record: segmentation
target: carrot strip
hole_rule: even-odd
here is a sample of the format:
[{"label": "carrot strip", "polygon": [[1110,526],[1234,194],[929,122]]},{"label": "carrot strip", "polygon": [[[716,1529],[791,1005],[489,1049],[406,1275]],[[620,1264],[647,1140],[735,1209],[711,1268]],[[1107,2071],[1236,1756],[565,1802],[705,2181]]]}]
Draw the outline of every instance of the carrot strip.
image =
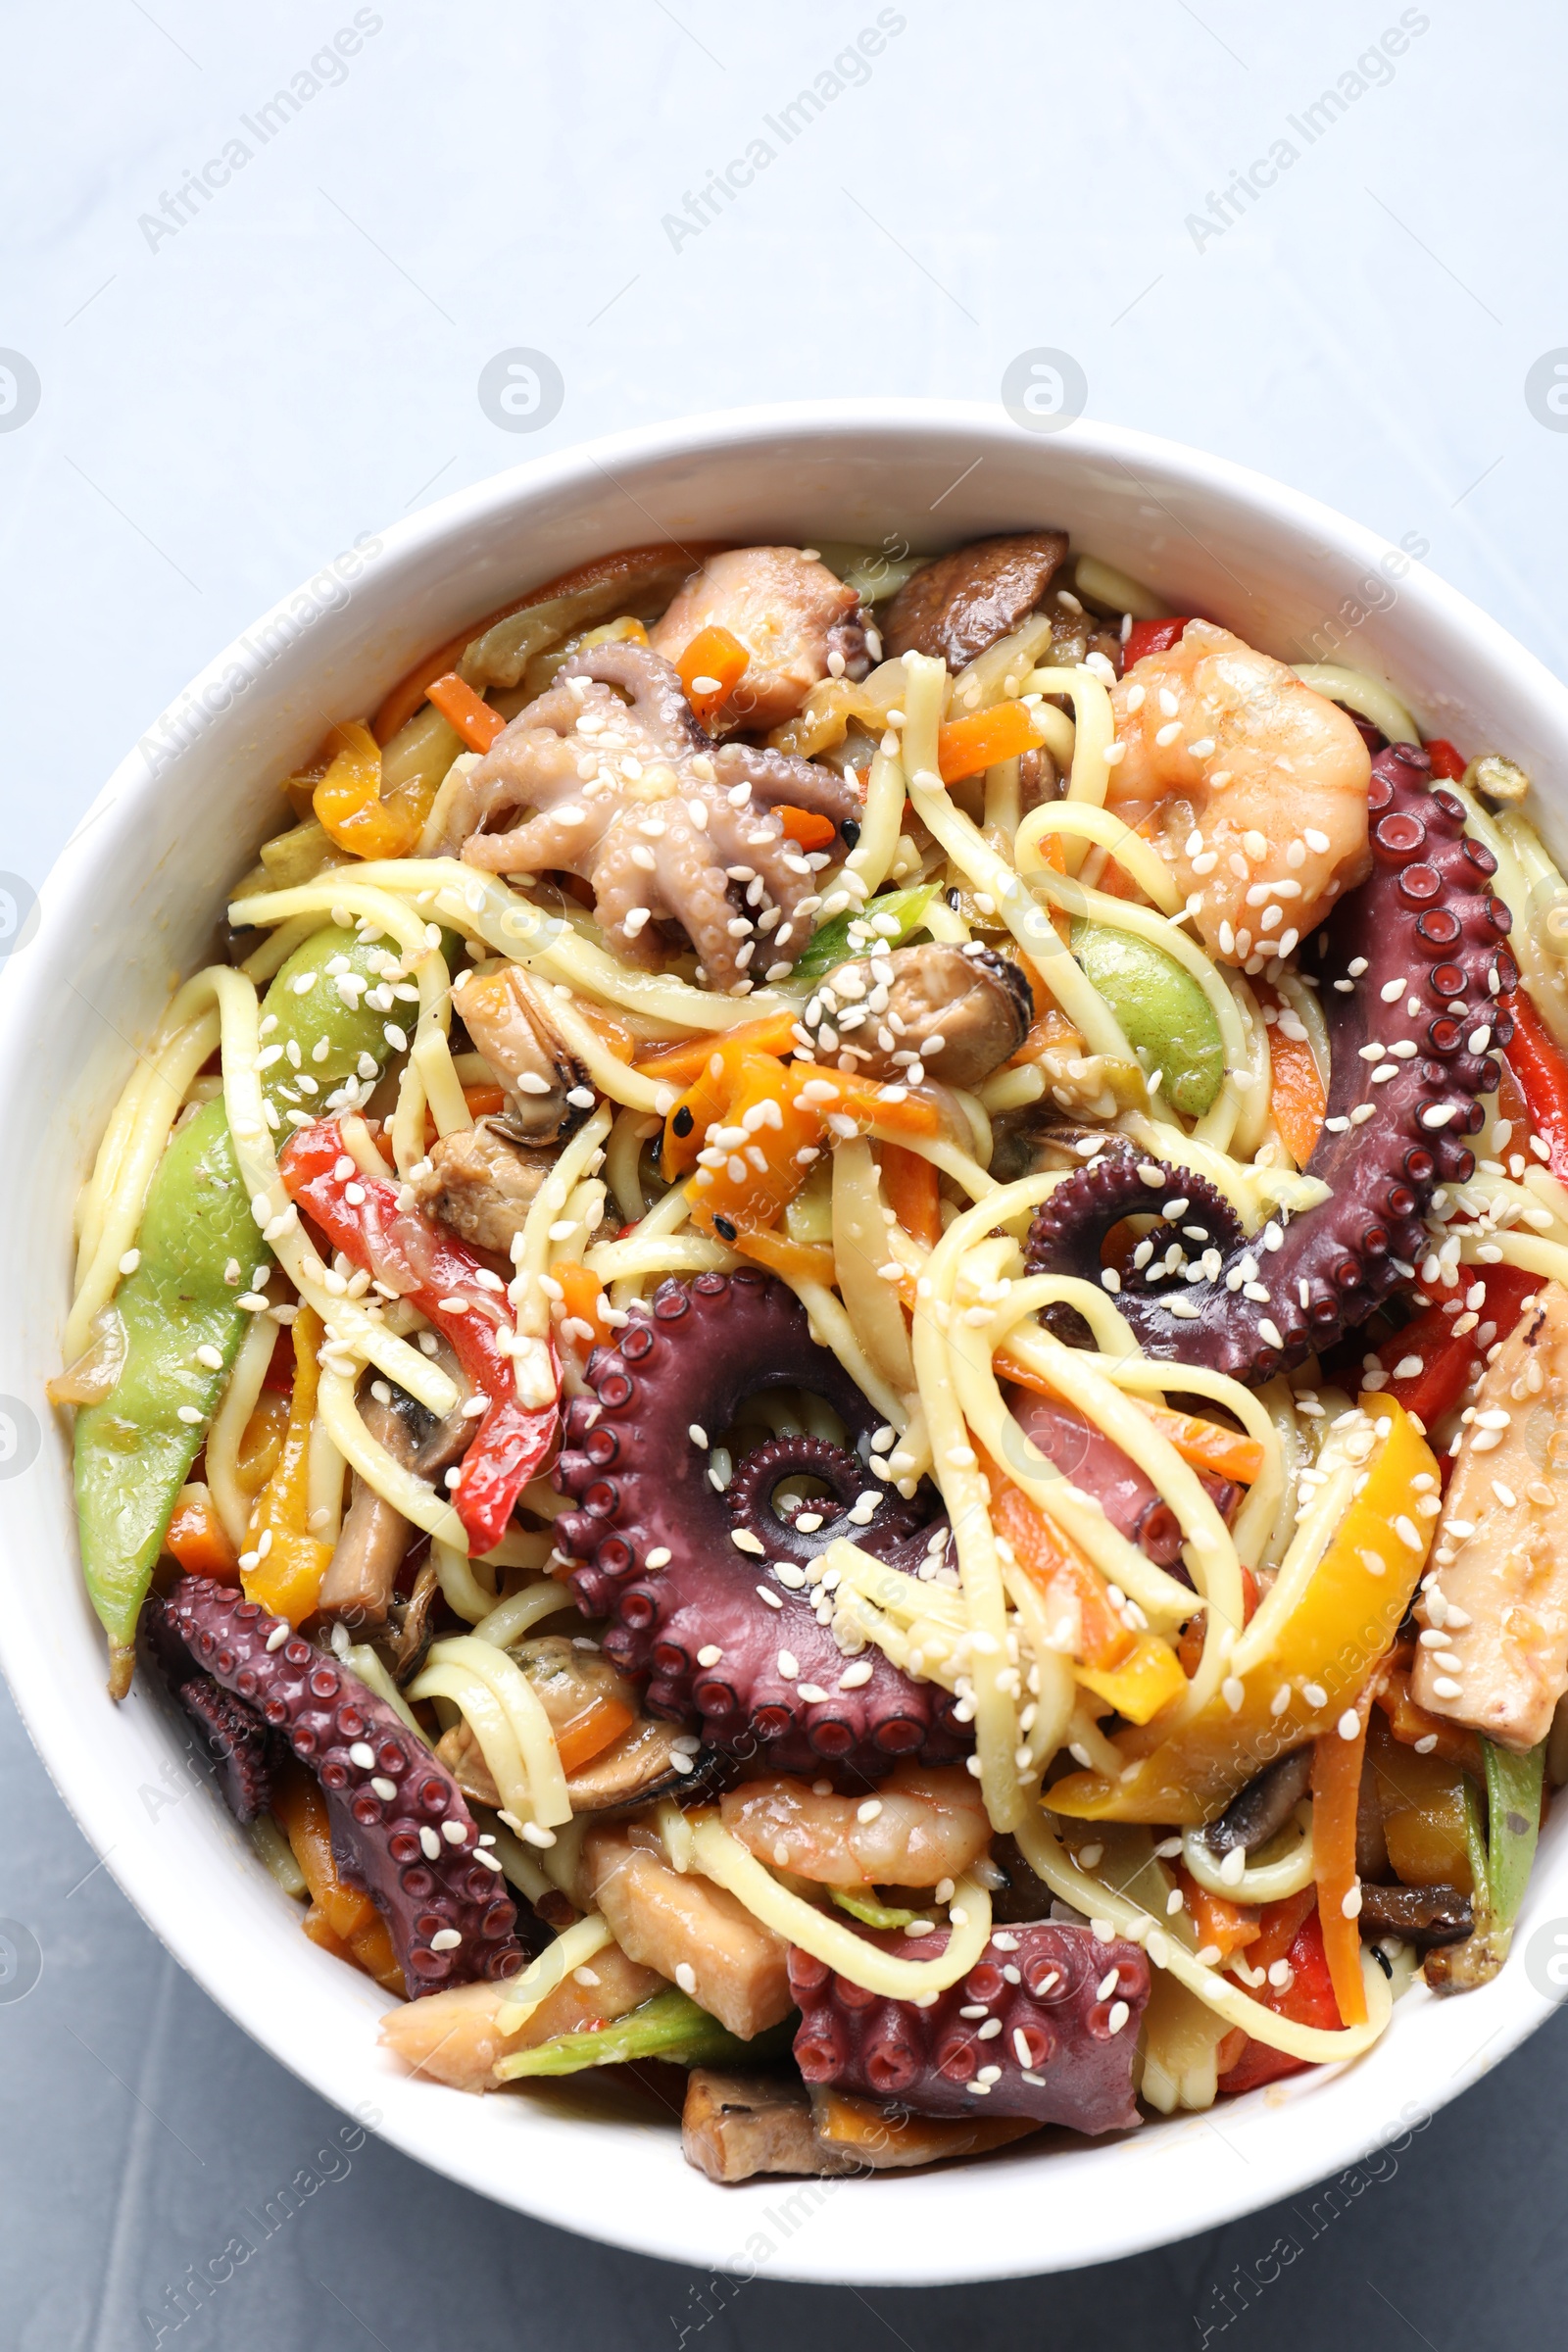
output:
[{"label": "carrot strip", "polygon": [[1314,1741],[1312,1772],[1314,1868],[1325,1955],[1341,2016],[1348,2025],[1364,2023],[1367,2015],[1360,1964],[1360,1942],[1355,1910],[1347,1915],[1346,1905],[1358,1891],[1355,1855],[1357,1806],[1372,1692],[1369,1683],[1354,1707],[1354,1738],[1344,1738],[1338,1726]]},{"label": "carrot strip", "polygon": [[460,734],[470,750],[482,753],[488,750],[507,723],[455,670],[430,681],[425,697]]},{"label": "carrot strip", "polygon": [[1256,1941],[1263,1933],[1257,1910],[1231,1902],[1204,1889],[1184,1866],[1178,1866],[1176,1874],[1185,1898],[1185,1907],[1199,1937],[1199,1947],[1215,1946],[1222,1957]]},{"label": "carrot strip", "polygon": [[808,851],[826,849],[836,837],[836,828],[829,818],[789,804],[776,804],[774,812],[780,819],[786,837]]},{"label": "carrot strip", "polygon": [[556,1742],[563,1771],[569,1775],[607,1748],[628,1729],[635,1719],[631,1709],[618,1698],[598,1693],[585,1709],[570,1719],[556,1735]]},{"label": "carrot strip", "polygon": [[580,1329],[568,1335],[568,1341],[579,1363],[583,1364],[594,1348],[612,1341],[612,1327],[606,1317],[606,1296],[599,1279],[578,1261],[561,1261],[552,1265],[551,1274],[562,1286],[564,1318],[587,1327],[589,1335],[585,1340]]},{"label": "carrot strip", "polygon": [[1107,1672],[1123,1662],[1134,1648],[1136,1637],[1114,1614],[1098,1576],[982,1449],[979,1460],[991,1492],[990,1513],[994,1531],[1011,1544],[1017,1564],[1031,1581],[1058,1605],[1077,1606],[1080,1626],[1079,1657],[1090,1669]]},{"label": "carrot strip", "polygon": [[[1299,1168],[1305,1166],[1319,1139],[1326,1110],[1326,1095],[1308,1039],[1286,1036],[1276,1023],[1268,1028],[1271,1074],[1270,1107],[1284,1142]],[[1265,1004],[1271,1002],[1285,1009],[1281,1000],[1262,982],[1255,993]]]},{"label": "carrot strip", "polygon": [[[506,1093],[499,1085],[490,1084],[466,1085],[463,1090],[466,1103],[471,1117],[475,1120],[500,1113],[505,1108]],[[427,1152],[437,1139],[438,1131],[433,1117],[427,1109],[425,1120],[425,1145]]]},{"label": "carrot strip", "polygon": [[[1240,1484],[1254,1484],[1263,1466],[1263,1449],[1260,1442],[1200,1418],[1159,1406],[1138,1397],[1129,1397],[1183,1458],[1195,1466]],[[998,1375],[1033,1392],[1055,1398],[1055,1393],[1040,1374],[1003,1350],[998,1351],[994,1364]]]},{"label": "carrot strip", "polygon": [[701,630],[685,648],[676,664],[684,690],[698,722],[706,727],[742,679],[751,660],[747,648],[727,629],[715,623]]},{"label": "carrot strip", "polygon": [[165,1546],[187,1574],[210,1577],[228,1586],[240,1582],[238,1559],[205,1484],[196,1481],[181,1488],[165,1538]]},{"label": "carrot strip", "polygon": [[1007,701],[982,712],[941,725],[938,734],[938,769],[945,784],[962,780],[1037,746],[1042,740],[1030,712],[1021,702]]},{"label": "carrot strip", "polygon": [[933,1162],[900,1145],[886,1144],[881,1147],[880,1170],[883,1190],[902,1229],[927,1249],[935,1248],[941,1237],[940,1201],[938,1172]]}]

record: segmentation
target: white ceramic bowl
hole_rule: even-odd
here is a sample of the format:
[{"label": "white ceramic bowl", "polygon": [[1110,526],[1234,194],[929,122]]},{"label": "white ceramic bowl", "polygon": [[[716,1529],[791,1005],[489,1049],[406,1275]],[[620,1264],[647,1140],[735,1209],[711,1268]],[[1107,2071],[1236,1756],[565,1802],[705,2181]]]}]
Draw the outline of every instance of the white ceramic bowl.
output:
[{"label": "white ceramic bowl", "polygon": [[[1512,1964],[1484,1991],[1446,2002],[1412,1991],[1381,2045],[1353,2069],[1316,2073],[1203,2116],[1154,2123],[1112,2144],[1029,2142],[981,2166],[834,2184],[769,2180],[721,2189],[683,2164],[676,2133],[595,2098],[472,2097],[400,2077],[376,2054],[376,1987],[318,1952],[214,1797],[186,1788],[167,1714],[140,1692],[117,1709],[104,1696],[105,1648],[76,1568],[68,1442],[43,1405],[67,1310],[72,1201],[114,1098],[178,978],[208,957],[226,890],[278,820],[277,780],[334,719],[362,714],[416,658],[511,596],[593,555],[659,536],[802,542],[905,534],[917,549],[1042,523],[1284,657],[1322,658],[1329,649],[1394,683],[1427,731],[1516,756],[1540,780],[1548,807],[1568,770],[1568,695],[1541,664],[1465,600],[1364,529],[1268,479],[1164,441],[1087,422],[1038,435],[988,407],[878,401],[760,409],[635,431],[498,475],[368,541],[353,580],[325,571],[216,660],[116,771],[43,888],[39,921],[0,978],[0,1129],[9,1144],[0,1235],[0,1410],[21,1411],[22,1444],[0,1492],[5,1557],[0,1657],[43,1759],[84,1832],[148,1923],[217,2002],[282,2063],[410,2154],[495,2199],[575,2230],[669,2259],[801,2279],[910,2285],[1041,2272],[1116,2257],[1225,2222],[1344,2167],[1415,2124],[1515,2046],[1548,2012],[1523,1951],[1568,1905],[1568,1822],[1554,1821],[1543,1844]],[[27,1412],[42,1441],[25,1470]]]}]

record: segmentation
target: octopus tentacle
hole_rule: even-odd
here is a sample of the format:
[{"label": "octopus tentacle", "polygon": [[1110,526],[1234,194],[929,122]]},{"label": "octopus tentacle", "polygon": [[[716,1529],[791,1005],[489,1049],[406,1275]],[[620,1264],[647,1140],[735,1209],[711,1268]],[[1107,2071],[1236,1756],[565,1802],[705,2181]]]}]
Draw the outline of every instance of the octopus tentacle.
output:
[{"label": "octopus tentacle", "polygon": [[[1087,1926],[1042,1921],[1000,1930],[968,1976],[924,2006],[868,1993],[797,1947],[789,1955],[789,1984],[803,2015],[793,2051],[804,2080],[872,2098],[896,2097],[918,2114],[1025,2116],[1094,2133],[1135,2127],[1140,2120],[1130,2082],[1140,2021],[1150,1990],[1150,1964],[1138,1945],[1119,1939],[1102,1942]],[[946,1939],[935,1936],[874,1936],[867,1940],[900,1957],[921,1960],[939,1956]]]},{"label": "octopus tentacle", "polygon": [[[846,1533],[858,1538],[861,1527],[846,1523],[846,1516],[866,1490],[865,1464],[858,1455],[824,1439],[803,1436],[774,1439],[744,1457],[724,1494],[734,1526],[757,1538],[766,1553],[807,1565]],[[876,1520],[878,1556],[892,1559],[911,1544],[922,1556],[927,1548],[929,1512],[918,1496],[908,1501],[884,1493]],[[829,1497],[812,1497],[781,1513],[772,1502],[777,1489],[786,1479],[806,1475],[830,1487]],[[800,1524],[802,1516],[819,1523],[809,1530]]]},{"label": "octopus tentacle", "polygon": [[[740,1465],[737,1505],[711,1487],[708,1449],[747,1397],[767,1387],[800,1387],[824,1397],[841,1416],[861,1463],[879,1417],[833,1356],[810,1340],[805,1313],[784,1284],[751,1269],[666,1281],[613,1348],[595,1350],[585,1375],[593,1395],[572,1401],[555,1483],[575,1504],[554,1522],[557,1544],[576,1563],[570,1588],[586,1614],[612,1618],[603,1647],[622,1671],[646,1676],[650,1711],[700,1728],[707,1743],[748,1754],[762,1742],[780,1770],[813,1770],[824,1758],[866,1775],[886,1772],[901,1754],[947,1761],[970,1743],[944,1690],[906,1678],[879,1650],[849,1657],[832,1632],[832,1599],[810,1581],[809,1562],[844,1525],[824,1524],[817,1545],[772,1513],[769,1498],[790,1466],[802,1465],[801,1441],[775,1441],[758,1450],[773,1467]],[[874,1555],[909,1560],[926,1547],[906,1507],[864,1476],[858,1491],[878,1499],[855,1539]],[[841,1472],[825,1454],[811,1456],[837,1498]]]},{"label": "octopus tentacle", "polygon": [[315,1775],[325,1793],[335,1861],[342,1877],[368,1894],[385,1921],[411,1997],[477,1980],[505,1978],[522,1965],[515,1911],[498,1872],[478,1859],[478,1831],[456,1782],[421,1740],[350,1670],[290,1631],[289,1624],[228,1586],[186,1576],[150,1608],[154,1645],[165,1664],[223,1692],[264,1740],[270,1729]]},{"label": "octopus tentacle", "polygon": [[211,1676],[199,1673],[180,1683],[174,1693],[181,1707],[191,1719],[216,1773],[222,1799],[241,1826],[247,1826],[269,1807],[272,1790],[268,1728]]},{"label": "octopus tentacle", "polygon": [[[1463,804],[1430,780],[1427,754],[1399,744],[1374,760],[1369,796],[1373,872],[1302,953],[1302,968],[1318,977],[1331,1047],[1331,1089],[1323,1132],[1305,1172],[1330,1186],[1330,1199],[1289,1222],[1273,1221],[1251,1242],[1239,1234],[1233,1214],[1197,1176],[1116,1150],[1059,1185],[1033,1223],[1028,1251],[1030,1270],[1100,1276],[1099,1244],[1118,1218],[1179,1192],[1195,1213],[1155,1230],[1148,1262],[1124,1275],[1117,1303],[1149,1356],[1200,1364],[1253,1384],[1291,1367],[1363,1321],[1399,1282],[1410,1280],[1426,1247],[1425,1214],[1439,1180],[1467,1181],[1475,1158],[1457,1139],[1484,1122],[1479,1097],[1495,1089],[1500,1074],[1487,1048],[1508,1044],[1513,1022],[1494,1000],[1515,987],[1518,970],[1504,945],[1510,913],[1486,886],[1495,862],[1487,848],[1465,837]],[[1212,1227],[1211,1257],[1183,1239],[1191,1222]]]}]

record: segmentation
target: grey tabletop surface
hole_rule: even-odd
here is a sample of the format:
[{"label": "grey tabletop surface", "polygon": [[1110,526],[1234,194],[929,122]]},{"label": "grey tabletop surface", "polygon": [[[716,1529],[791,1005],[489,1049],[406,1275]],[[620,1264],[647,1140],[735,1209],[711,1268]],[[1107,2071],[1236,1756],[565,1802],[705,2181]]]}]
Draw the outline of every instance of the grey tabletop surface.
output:
[{"label": "grey tabletop surface", "polygon": [[[126,747],[220,644],[362,533],[519,459],[641,420],[761,399],[898,392],[995,400],[1020,354],[1066,352],[1090,413],[1222,451],[1326,499],[1420,555],[1562,672],[1568,328],[1562,274],[1564,19],[1540,1],[1349,0],[1265,11],[1238,0],[1126,0],[1108,12],[1025,0],[954,7],[819,0],[740,12],[715,0],[612,0],[589,12],[518,0],[310,0],[240,12],[217,0],[84,0],[68,14],[11,4],[0,107],[6,257],[0,279],[0,651],[7,719],[0,868],[25,897]],[[1568,2025],[1559,2015],[1466,2095],[1326,2187],[1201,2237],[1111,2267],[983,2288],[858,2291],[710,2279],[535,2226],[425,2172],[372,2138],[345,2149],[338,2116],[241,2035],[162,1950],[74,1828],[7,1700],[0,1705],[0,2352],[261,2352],[429,2347],[936,2346],[983,2332],[1033,2342],[1321,2346],[1353,2329],[1395,2346],[1556,2342],[1564,2300]],[[538,399],[508,392],[517,353],[544,354]],[[71,1570],[7,1555],[4,1578]],[[236,2235],[255,2250],[211,2282]],[[285,2218],[279,2189],[312,2180]]]}]

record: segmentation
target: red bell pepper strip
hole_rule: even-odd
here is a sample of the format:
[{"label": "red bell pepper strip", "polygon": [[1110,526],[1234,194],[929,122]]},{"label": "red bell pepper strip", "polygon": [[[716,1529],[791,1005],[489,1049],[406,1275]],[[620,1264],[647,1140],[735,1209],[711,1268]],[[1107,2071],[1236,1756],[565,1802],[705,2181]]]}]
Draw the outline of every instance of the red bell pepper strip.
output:
[{"label": "red bell pepper strip", "polygon": [[1194,615],[1188,614],[1152,620],[1134,620],[1123,645],[1123,673],[1139,660],[1149,655],[1167,653],[1179,642]]},{"label": "red bell pepper strip", "polygon": [[[1244,1955],[1250,1967],[1264,1969],[1283,1955],[1293,1975],[1285,1986],[1249,1984],[1249,1990],[1261,2004],[1292,2021],[1327,2031],[1341,2030],[1344,2023],[1334,1994],[1316,1904],[1310,1893],[1264,1907],[1260,1915],[1261,1934]],[[1218,2092],[1225,2096],[1236,2095],[1305,2070],[1310,2062],[1292,2056],[1249,2036],[1229,2068],[1219,2074]],[[1283,1954],[1276,1947],[1290,1929],[1293,1914],[1298,1922]],[[1302,1919],[1299,1908],[1303,1900],[1310,1906]]]},{"label": "red bell pepper strip", "polygon": [[1498,999],[1499,1007],[1513,1017],[1513,1034],[1503,1053],[1508,1066],[1523,1093],[1532,1131],[1549,1148],[1548,1168],[1559,1181],[1568,1181],[1568,1062],[1525,990],[1519,989]]},{"label": "red bell pepper strip", "polygon": [[[1453,1325],[1463,1316],[1446,1313],[1440,1302],[1421,1311],[1378,1349],[1378,1359],[1392,1377],[1401,1362],[1418,1361],[1421,1370],[1401,1378],[1390,1377],[1383,1392],[1420,1418],[1428,1432],[1458,1403],[1484,1349],[1477,1346],[1477,1325],[1456,1338]],[[1541,1287],[1543,1278],[1516,1268],[1501,1266],[1465,1267],[1460,1286],[1467,1296],[1479,1280],[1486,1298],[1476,1312],[1481,1324],[1495,1324],[1494,1339],[1504,1339],[1511,1333],[1528,1298]]]},{"label": "red bell pepper strip", "polygon": [[517,1400],[513,1363],[500,1342],[513,1331],[504,1286],[474,1252],[419,1210],[399,1208],[397,1187],[365,1174],[346,1152],[338,1123],[330,1118],[297,1131],[281,1152],[279,1166],[285,1189],[333,1245],[377,1281],[409,1300],[449,1340],[474,1389],[490,1400],[464,1458],[451,1499],[477,1556],[499,1544],[522,1487],[543,1467],[559,1426],[560,1368],[550,1350],[557,1396],[545,1406],[528,1407]]},{"label": "red bell pepper strip", "polygon": [[1423,747],[1431,759],[1431,772],[1435,780],[1457,780],[1463,777],[1467,763],[1451,742],[1445,738],[1427,739]]}]

